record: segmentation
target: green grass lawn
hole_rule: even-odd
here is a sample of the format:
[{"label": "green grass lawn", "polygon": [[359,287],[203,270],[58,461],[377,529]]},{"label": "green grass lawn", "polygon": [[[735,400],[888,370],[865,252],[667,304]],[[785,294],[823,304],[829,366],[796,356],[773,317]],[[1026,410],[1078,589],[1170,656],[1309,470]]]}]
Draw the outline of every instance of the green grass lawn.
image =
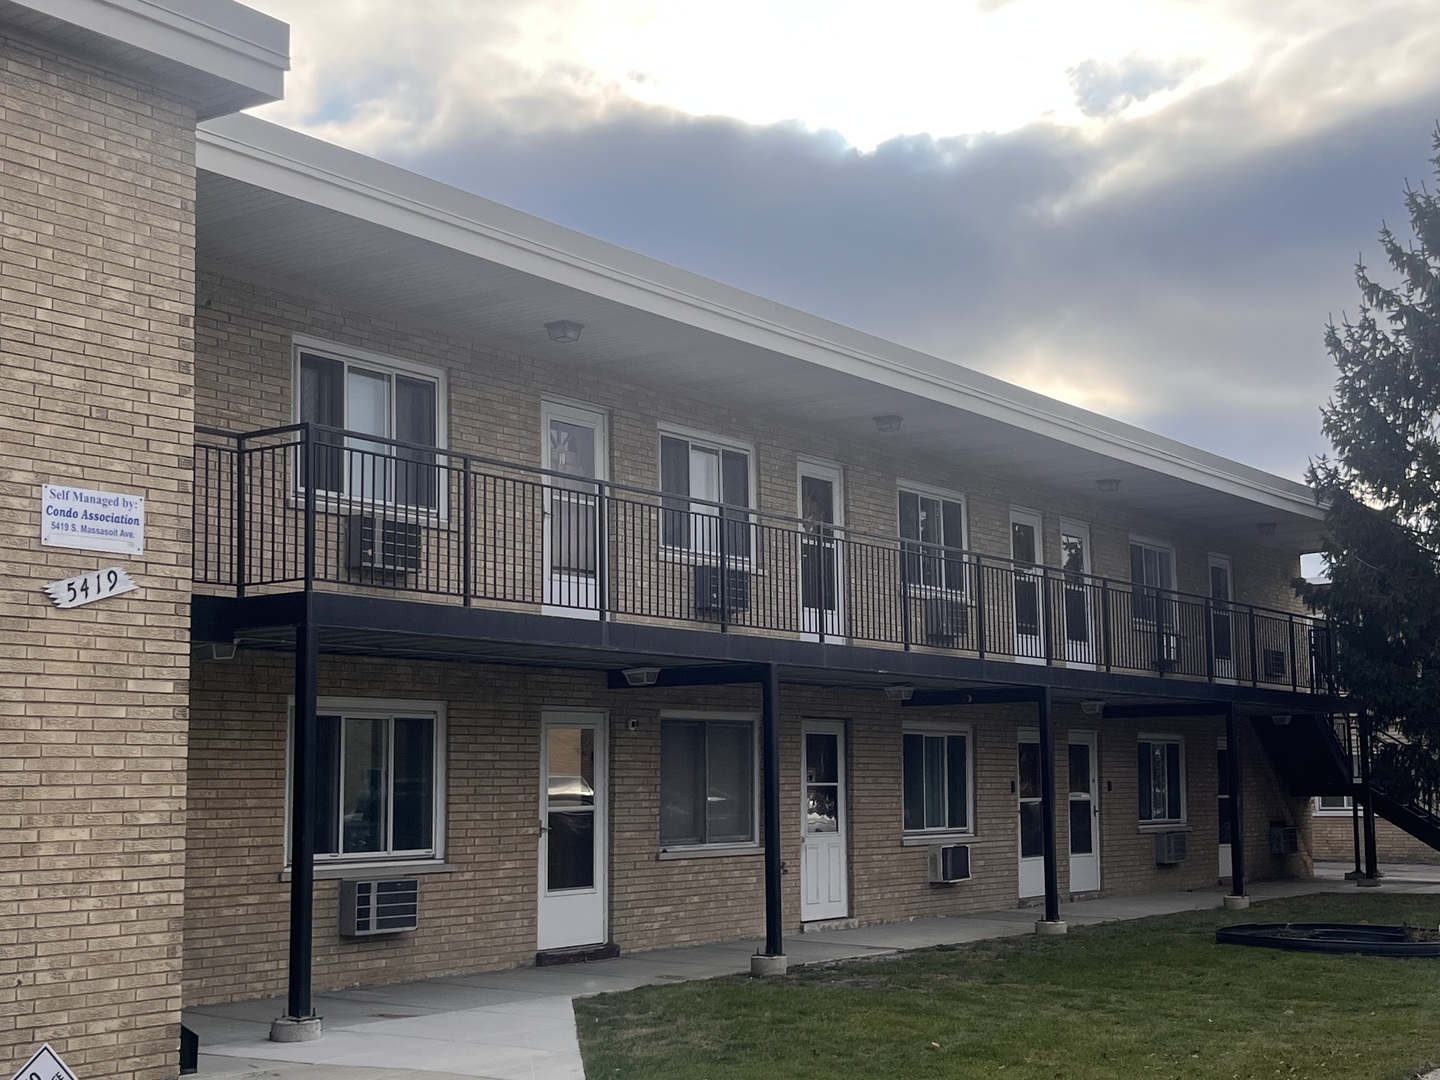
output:
[{"label": "green grass lawn", "polygon": [[1440,897],[1391,897],[1369,893],[1327,895],[1266,903],[1245,912],[1207,912],[1072,929],[1064,938],[1015,938],[796,970],[783,979],[722,978],[577,999],[575,1007],[587,1080],[758,1080],[853,1080],[942,1077],[1026,1080],[1265,1078],[1408,1079],[1440,1063],[1440,960],[1311,955],[1214,944],[1215,927],[1236,922],[1327,921],[1440,925]]}]

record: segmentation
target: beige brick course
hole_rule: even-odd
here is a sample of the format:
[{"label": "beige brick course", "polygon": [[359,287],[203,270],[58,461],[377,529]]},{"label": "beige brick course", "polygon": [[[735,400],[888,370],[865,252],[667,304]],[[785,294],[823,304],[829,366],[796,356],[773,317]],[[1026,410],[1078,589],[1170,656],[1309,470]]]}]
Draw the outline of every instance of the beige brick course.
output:
[{"label": "beige brick course", "polygon": [[[0,37],[0,362],[6,391],[0,401],[0,642],[0,734],[5,831],[0,838],[0,888],[5,896],[0,1061],[20,1063],[42,1041],[50,1041],[80,1076],[121,1080],[173,1077],[176,1066],[182,925],[188,598],[193,395],[194,116],[177,102],[32,46]],[[147,554],[134,558],[40,546],[39,485],[46,481],[144,494],[146,503]],[[125,564],[142,589],[91,607],[60,611],[39,590],[45,582],[111,564]]]}]

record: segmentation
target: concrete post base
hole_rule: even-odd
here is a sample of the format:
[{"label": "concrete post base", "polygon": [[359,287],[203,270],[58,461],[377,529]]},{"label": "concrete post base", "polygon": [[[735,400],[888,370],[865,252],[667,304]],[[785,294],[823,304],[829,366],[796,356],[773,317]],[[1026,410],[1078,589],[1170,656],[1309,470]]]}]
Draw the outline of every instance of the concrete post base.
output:
[{"label": "concrete post base", "polygon": [[283,1017],[271,1022],[270,1040],[279,1043],[296,1043],[320,1040],[322,1033],[322,1018],[318,1017],[299,1018]]},{"label": "concrete post base", "polygon": [[1362,879],[1365,874],[1361,871],[1350,871],[1345,873],[1344,880],[1351,881],[1356,881]]},{"label": "concrete post base", "polygon": [[751,958],[751,975],[756,977],[777,976],[786,974],[788,967],[788,958],[783,954],[772,956],[760,954],[754,954]]},{"label": "concrete post base", "polygon": [[1223,906],[1225,910],[1243,910],[1248,909],[1251,905],[1251,898],[1247,895],[1225,895],[1223,898]]},{"label": "concrete post base", "polygon": [[1035,921],[1035,933],[1040,936],[1054,936],[1068,934],[1068,924],[1062,920],[1049,921],[1044,919]]},{"label": "concrete post base", "polygon": [[1362,877],[1356,881],[1356,886],[1368,888],[1381,886],[1381,882],[1378,877],[1374,878]]}]

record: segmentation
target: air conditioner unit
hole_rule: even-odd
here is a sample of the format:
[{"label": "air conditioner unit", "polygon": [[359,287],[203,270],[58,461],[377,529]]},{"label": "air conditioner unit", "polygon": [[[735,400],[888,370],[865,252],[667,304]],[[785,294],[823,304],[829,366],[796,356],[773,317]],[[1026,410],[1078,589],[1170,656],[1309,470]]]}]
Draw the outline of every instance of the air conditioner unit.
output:
[{"label": "air conditioner unit", "polygon": [[928,879],[930,883],[953,883],[970,879],[970,847],[964,843],[953,845],[933,845],[928,848]]},{"label": "air conditioner unit", "polygon": [[1175,865],[1185,860],[1187,853],[1187,832],[1177,830],[1155,833],[1155,860],[1158,865]]},{"label": "air conditioner unit", "polygon": [[1284,681],[1288,679],[1286,656],[1285,649],[1265,648],[1262,651],[1262,678],[1267,681]]},{"label": "air conditioner unit", "polygon": [[925,597],[922,601],[922,615],[924,634],[927,641],[949,643],[966,636],[968,632],[968,612],[963,600],[951,597]]},{"label": "air conditioner unit", "polygon": [[1293,826],[1272,824],[1269,830],[1270,848],[1272,856],[1283,856],[1297,853],[1299,849],[1298,836],[1298,829]]},{"label": "air conditioner unit", "polygon": [[372,515],[350,515],[347,520],[346,542],[347,566],[351,569],[374,569],[412,573],[419,573],[421,562],[421,525],[416,522],[398,521]]},{"label": "air conditioner unit", "polygon": [[[696,565],[695,570],[694,586],[695,606],[697,612],[721,612],[721,567],[714,565]],[[751,576],[748,570],[725,567],[724,574],[726,608],[730,613],[749,611],[751,597]]]},{"label": "air conditioner unit", "polygon": [[345,881],[340,882],[340,905],[339,932],[342,937],[360,937],[411,931],[418,928],[418,878],[405,879]]}]

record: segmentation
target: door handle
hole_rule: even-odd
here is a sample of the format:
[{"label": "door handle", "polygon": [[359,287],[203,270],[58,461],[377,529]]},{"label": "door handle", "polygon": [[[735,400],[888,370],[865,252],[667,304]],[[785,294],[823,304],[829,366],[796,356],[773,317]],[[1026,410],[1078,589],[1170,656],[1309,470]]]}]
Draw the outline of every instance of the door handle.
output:
[{"label": "door handle", "polygon": [[548,827],[542,820],[538,825],[538,831],[540,835],[545,835],[548,831]]}]

